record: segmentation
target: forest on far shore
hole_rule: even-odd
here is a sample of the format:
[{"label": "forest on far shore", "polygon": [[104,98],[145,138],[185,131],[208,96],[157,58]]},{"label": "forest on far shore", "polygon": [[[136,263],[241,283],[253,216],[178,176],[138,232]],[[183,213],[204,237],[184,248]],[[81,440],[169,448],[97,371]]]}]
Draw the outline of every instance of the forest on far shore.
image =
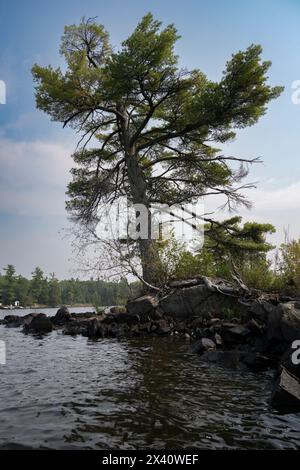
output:
[{"label": "forest on far shore", "polygon": [[17,300],[22,307],[31,307],[37,305],[56,307],[60,305],[91,305],[95,307],[120,304],[124,304],[128,298],[133,295],[138,288],[139,284],[135,283],[129,284],[125,278],[119,281],[109,282],[92,278],[88,280],[71,279],[69,280],[58,280],[54,273],[45,276],[43,270],[38,266],[33,272],[30,280],[25,277],[17,274],[16,269],[13,265],[7,265],[3,270],[3,274],[0,274],[0,303],[4,306],[14,305]]}]

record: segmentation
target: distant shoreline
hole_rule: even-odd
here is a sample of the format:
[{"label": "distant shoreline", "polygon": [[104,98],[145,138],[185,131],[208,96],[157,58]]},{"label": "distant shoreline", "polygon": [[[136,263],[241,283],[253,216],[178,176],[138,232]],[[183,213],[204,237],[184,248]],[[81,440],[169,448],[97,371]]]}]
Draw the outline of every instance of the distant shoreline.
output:
[{"label": "distant shoreline", "polygon": [[[38,304],[34,304],[36,305],[23,307],[24,306],[19,307],[11,306],[0,306],[0,310],[6,310],[10,311],[14,310],[43,309],[51,309],[49,308],[57,309],[61,307],[61,305],[54,306],[50,306]],[[63,305],[69,308],[96,308],[91,304],[74,304],[70,305]]]}]

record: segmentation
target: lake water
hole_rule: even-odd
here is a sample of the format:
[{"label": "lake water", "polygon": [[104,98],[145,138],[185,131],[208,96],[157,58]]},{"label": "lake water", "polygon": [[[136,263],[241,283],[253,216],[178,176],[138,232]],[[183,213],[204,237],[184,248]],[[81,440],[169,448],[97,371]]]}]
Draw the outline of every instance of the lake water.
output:
[{"label": "lake water", "polygon": [[[259,448],[264,449],[300,449],[300,414],[280,416],[268,406],[270,375],[226,370],[202,363],[199,357],[186,354],[187,344],[184,340],[168,338],[138,338],[121,341],[110,339],[94,341],[80,336],[76,337],[64,336],[59,330],[42,337],[24,335],[21,330],[0,326],[0,340],[5,340],[7,352],[7,365],[0,365],[0,446],[14,443],[38,448],[43,447],[57,449],[93,449],[186,448],[190,447],[216,449],[230,448],[239,449]],[[43,312],[49,314],[56,313],[54,309]],[[15,312],[1,312],[1,317]],[[29,311],[18,311],[23,315]]]}]

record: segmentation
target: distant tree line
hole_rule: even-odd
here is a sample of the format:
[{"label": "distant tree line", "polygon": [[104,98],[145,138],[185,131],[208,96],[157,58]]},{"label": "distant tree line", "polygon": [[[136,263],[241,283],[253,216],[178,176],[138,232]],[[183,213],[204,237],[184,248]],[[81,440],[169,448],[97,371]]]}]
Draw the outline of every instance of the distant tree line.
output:
[{"label": "distant tree line", "polygon": [[32,306],[36,304],[54,307],[64,304],[68,305],[81,304],[90,304],[96,306],[104,306],[109,305],[124,304],[129,297],[138,294],[139,283],[130,283],[130,286],[125,278],[118,282],[108,282],[101,280],[92,278],[88,280],[71,279],[69,280],[58,280],[53,272],[47,277],[40,267],[36,267],[30,279],[16,273],[16,268],[12,265],[7,265],[3,270],[3,274],[0,273],[0,302],[3,305],[13,305],[15,301],[19,301],[21,306]]}]

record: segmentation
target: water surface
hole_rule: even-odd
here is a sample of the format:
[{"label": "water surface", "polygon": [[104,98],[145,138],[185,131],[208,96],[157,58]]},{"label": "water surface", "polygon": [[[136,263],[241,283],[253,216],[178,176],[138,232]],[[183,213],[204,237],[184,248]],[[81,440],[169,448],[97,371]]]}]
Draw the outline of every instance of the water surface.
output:
[{"label": "water surface", "polygon": [[88,448],[94,449],[185,448],[191,447],[217,449],[229,448],[292,449],[300,448],[300,414],[281,416],[268,407],[270,375],[225,370],[212,365],[203,364],[197,356],[186,354],[187,344],[183,340],[168,338],[139,338],[121,341],[110,339],[94,341],[80,336],[76,337],[64,336],[59,330],[42,337],[24,335],[21,330],[0,326],[0,339],[6,341],[7,353],[7,364],[0,366],[0,446],[10,443],[57,449]]}]

